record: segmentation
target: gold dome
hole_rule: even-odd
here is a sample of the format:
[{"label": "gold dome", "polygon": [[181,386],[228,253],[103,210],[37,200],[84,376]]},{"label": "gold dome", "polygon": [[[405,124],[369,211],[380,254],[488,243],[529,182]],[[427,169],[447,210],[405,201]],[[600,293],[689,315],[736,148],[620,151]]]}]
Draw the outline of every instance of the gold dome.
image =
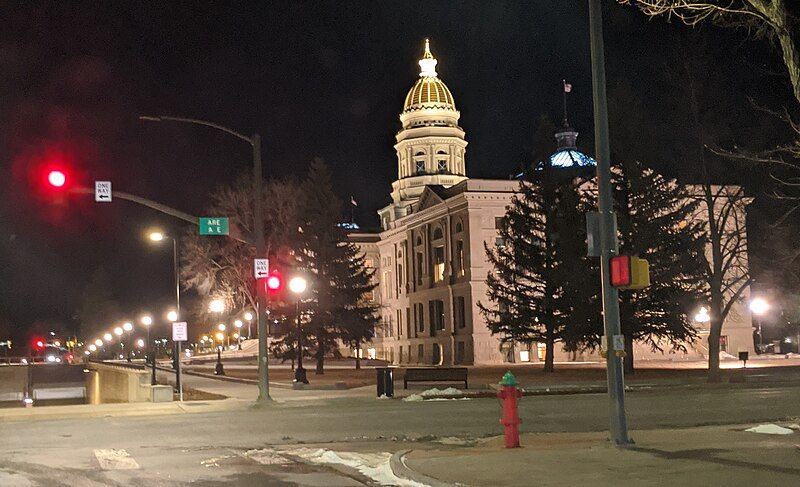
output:
[{"label": "gold dome", "polygon": [[441,108],[455,110],[455,106],[453,97],[450,91],[447,87],[437,76],[435,69],[437,62],[430,51],[429,40],[426,38],[424,56],[419,62],[421,70],[420,77],[416,82],[407,95],[404,105],[404,111],[425,108]]}]

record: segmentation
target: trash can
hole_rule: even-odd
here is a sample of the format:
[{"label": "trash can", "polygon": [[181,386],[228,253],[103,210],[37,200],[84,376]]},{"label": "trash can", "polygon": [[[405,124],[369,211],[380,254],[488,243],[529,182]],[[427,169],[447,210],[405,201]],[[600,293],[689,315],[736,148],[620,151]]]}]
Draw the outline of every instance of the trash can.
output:
[{"label": "trash can", "polygon": [[376,368],[377,376],[377,397],[385,396],[388,397],[393,397],[393,370],[390,368],[383,367],[385,368]]}]

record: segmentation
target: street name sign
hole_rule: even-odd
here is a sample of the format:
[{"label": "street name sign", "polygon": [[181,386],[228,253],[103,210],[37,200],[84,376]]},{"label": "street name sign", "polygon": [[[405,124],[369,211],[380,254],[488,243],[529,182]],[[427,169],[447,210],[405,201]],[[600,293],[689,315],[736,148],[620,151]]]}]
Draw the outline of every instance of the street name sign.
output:
[{"label": "street name sign", "polygon": [[112,202],[112,187],[110,181],[95,181],[95,202]]},{"label": "street name sign", "polygon": [[173,322],[172,327],[172,338],[173,342],[188,341],[188,331],[187,322]]},{"label": "street name sign", "polygon": [[229,235],[229,219],[226,217],[199,217],[199,235]]},{"label": "street name sign", "polygon": [[254,259],[254,275],[256,279],[260,279],[268,277],[269,269],[268,259]]}]

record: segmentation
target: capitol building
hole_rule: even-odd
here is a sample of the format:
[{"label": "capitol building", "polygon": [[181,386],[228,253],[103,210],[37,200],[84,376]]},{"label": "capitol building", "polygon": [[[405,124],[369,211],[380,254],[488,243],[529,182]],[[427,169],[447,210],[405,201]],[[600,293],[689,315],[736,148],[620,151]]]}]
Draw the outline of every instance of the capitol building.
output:
[{"label": "capitol building", "polygon": [[[391,185],[391,203],[378,211],[381,227],[377,232],[350,231],[350,240],[360,247],[379,284],[373,296],[381,319],[372,342],[359,351],[365,357],[381,359],[396,365],[470,365],[544,361],[544,344],[501,344],[500,336],[492,336],[478,307],[479,302],[488,303],[486,277],[491,267],[486,258],[484,244],[494,245],[498,236],[497,226],[519,184],[518,180],[472,179],[467,176],[467,141],[465,131],[459,124],[460,113],[451,92],[437,74],[437,62],[426,39],[423,56],[419,61],[420,73],[407,95],[399,117],[401,128],[396,135],[397,178]],[[750,317],[744,306],[736,306],[723,327],[723,348],[734,354],[739,350],[753,350]],[[575,147],[577,132],[566,126],[554,136],[559,146],[550,159],[553,166],[589,165],[595,162]],[[637,360],[652,358],[676,358],[674,354],[655,353],[638,343],[634,352]],[[698,323],[700,339],[678,358],[703,356],[703,323]],[[592,352],[569,356],[557,345],[556,360],[591,360],[599,358]]]}]

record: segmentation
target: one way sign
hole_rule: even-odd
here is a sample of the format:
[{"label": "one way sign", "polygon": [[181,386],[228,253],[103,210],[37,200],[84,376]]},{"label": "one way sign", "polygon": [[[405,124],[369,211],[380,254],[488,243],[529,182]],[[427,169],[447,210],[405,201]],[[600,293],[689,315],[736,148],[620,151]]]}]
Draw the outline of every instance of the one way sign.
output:
[{"label": "one way sign", "polygon": [[254,259],[254,275],[256,279],[266,278],[269,272],[268,259]]}]

